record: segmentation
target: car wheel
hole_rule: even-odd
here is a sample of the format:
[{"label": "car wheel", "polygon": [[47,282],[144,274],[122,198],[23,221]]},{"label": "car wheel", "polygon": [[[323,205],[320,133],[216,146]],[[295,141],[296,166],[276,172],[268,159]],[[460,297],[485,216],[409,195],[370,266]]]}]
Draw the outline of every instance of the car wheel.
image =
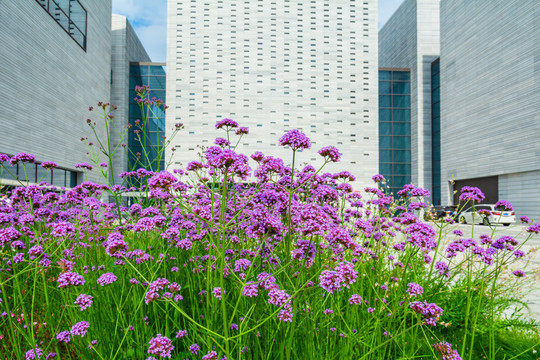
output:
[{"label": "car wheel", "polygon": [[467,223],[464,216],[461,216],[459,219],[459,223],[464,224],[466,224]]},{"label": "car wheel", "polygon": [[489,226],[490,224],[489,220],[485,217],[484,216],[482,223],[482,225]]}]

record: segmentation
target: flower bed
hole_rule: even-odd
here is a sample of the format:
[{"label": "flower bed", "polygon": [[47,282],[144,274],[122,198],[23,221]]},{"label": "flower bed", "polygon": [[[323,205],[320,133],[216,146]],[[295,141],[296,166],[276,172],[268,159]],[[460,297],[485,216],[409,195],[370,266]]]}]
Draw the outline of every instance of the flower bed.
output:
[{"label": "flower bed", "polygon": [[[410,359],[417,358],[470,359],[483,352],[488,359],[498,359],[501,353],[519,356],[531,353],[537,328],[515,316],[502,319],[503,312],[512,305],[509,289],[528,279],[521,270],[505,283],[498,280],[510,271],[508,267],[525,256],[516,240],[510,237],[497,237],[495,231],[477,239],[464,239],[456,231],[447,246],[443,244],[452,226],[451,220],[429,224],[415,216],[430,192],[409,184],[393,198],[385,192],[384,178],[376,174],[373,187],[364,189],[364,196],[352,191],[353,175],[346,171],[330,174],[311,166],[295,169],[299,150],[308,150],[312,144],[302,132],[294,130],[284,135],[279,143],[292,149],[292,166],[281,159],[256,153],[251,156],[256,165],[252,171],[248,157],[230,149],[231,138],[249,133],[232,120],[224,119],[215,126],[228,134],[205,150],[203,158],[173,172],[140,170],[122,174],[123,179],[135,179],[143,183],[139,189],[86,182],[64,192],[42,185],[21,186],[11,190],[8,199],[0,200],[1,289],[0,352],[2,359],[155,359],[159,358],[188,359]],[[520,349],[502,345],[500,331],[514,331],[518,325],[531,340]],[[461,197],[468,205],[482,200],[480,190],[468,187]],[[326,163],[339,161],[339,150],[327,146],[319,151]],[[142,195],[129,207],[121,205],[121,193],[135,190]],[[31,157],[18,155],[12,158],[0,155],[2,163],[32,161]],[[528,228],[531,236],[540,232],[539,223]],[[108,203],[105,194],[119,201]]]}]

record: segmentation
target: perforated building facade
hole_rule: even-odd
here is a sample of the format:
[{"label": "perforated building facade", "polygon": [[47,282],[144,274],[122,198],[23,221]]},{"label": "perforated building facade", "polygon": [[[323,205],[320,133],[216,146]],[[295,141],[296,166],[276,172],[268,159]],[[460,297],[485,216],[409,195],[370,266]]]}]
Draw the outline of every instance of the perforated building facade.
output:
[{"label": "perforated building facade", "polygon": [[168,0],[167,96],[167,128],[180,121],[185,125],[185,133],[177,138],[174,162],[176,166],[185,166],[190,160],[195,160],[199,145],[210,146],[215,137],[224,135],[214,128],[215,122],[223,118],[231,118],[250,128],[250,134],[243,138],[238,150],[247,154],[260,151],[268,155],[279,156],[290,162],[290,152],[279,147],[278,140],[286,131],[296,128],[305,132],[312,139],[313,149],[300,155],[299,161],[322,165],[322,159],[315,153],[319,148],[329,145],[336,145],[343,154],[342,162],[326,170],[349,170],[357,176],[359,186],[369,183],[372,175],[378,171],[378,140],[377,119],[378,113],[377,16],[377,1],[322,0],[300,1],[279,0],[191,1]]}]

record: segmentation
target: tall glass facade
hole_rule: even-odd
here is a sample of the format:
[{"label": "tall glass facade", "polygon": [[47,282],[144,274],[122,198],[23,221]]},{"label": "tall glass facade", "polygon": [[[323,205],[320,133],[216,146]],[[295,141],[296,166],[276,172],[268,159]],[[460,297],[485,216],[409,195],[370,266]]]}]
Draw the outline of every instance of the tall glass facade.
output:
[{"label": "tall glass facade", "polygon": [[[134,170],[143,167],[149,170],[158,171],[164,169],[165,161],[163,157],[159,158],[157,149],[162,147],[163,136],[165,136],[165,114],[162,108],[154,106],[141,106],[134,100],[137,96],[135,89],[136,86],[148,85],[150,90],[149,99],[156,98],[165,101],[165,96],[166,74],[164,64],[152,63],[130,63],[130,90],[129,123],[131,126],[129,132],[129,151],[128,170]],[[142,110],[146,116],[147,124],[142,124],[143,116]],[[143,147],[149,156],[146,160],[141,154],[144,154]]]},{"label": "tall glass facade", "polygon": [[441,205],[441,165],[440,122],[440,59],[436,59],[431,65],[431,77],[432,99],[432,201],[434,205]]},{"label": "tall glass facade", "polygon": [[410,88],[410,70],[379,69],[379,171],[387,180],[387,185],[390,191],[394,194],[411,181],[411,111]]}]

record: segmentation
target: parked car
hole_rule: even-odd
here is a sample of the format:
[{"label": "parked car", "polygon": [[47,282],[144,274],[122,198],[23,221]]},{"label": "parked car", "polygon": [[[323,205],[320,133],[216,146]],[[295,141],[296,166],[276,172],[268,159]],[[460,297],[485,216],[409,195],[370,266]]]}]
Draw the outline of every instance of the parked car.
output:
[{"label": "parked car", "polygon": [[431,219],[435,220],[439,220],[447,217],[451,217],[455,214],[457,207],[458,206],[451,205],[449,206],[434,206],[430,208],[429,212]]},{"label": "parked car", "polygon": [[[494,224],[503,224],[504,226],[508,226],[516,221],[515,212],[513,211],[502,211],[496,208],[494,204],[483,204],[474,206],[474,223],[479,224],[487,225]],[[473,224],[473,207],[470,207],[465,210],[459,213],[457,217],[460,223],[465,224]]]}]

